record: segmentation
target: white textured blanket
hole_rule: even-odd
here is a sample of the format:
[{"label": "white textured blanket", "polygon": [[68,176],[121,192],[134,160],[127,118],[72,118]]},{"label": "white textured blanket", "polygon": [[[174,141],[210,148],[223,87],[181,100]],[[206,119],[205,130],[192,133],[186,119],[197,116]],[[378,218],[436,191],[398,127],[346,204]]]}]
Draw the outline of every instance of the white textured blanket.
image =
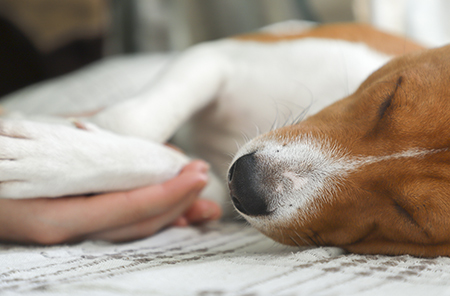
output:
[{"label": "white textured blanket", "polygon": [[344,253],[339,248],[310,248],[300,249],[278,245],[244,224],[220,222],[199,227],[173,228],[166,230],[151,238],[124,244],[109,244],[102,242],[86,242],[75,245],[43,247],[0,245],[0,295],[196,295],[200,296],[255,295],[450,295],[450,258],[423,259],[406,256],[364,256]]}]

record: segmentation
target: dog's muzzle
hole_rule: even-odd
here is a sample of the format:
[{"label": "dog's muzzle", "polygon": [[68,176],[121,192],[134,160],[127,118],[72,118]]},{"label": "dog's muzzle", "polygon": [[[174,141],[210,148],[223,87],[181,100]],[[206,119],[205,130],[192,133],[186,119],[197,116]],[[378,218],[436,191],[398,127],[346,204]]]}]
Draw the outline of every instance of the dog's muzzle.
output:
[{"label": "dog's muzzle", "polygon": [[254,152],[241,157],[236,160],[229,170],[228,177],[228,184],[232,201],[236,209],[243,214],[250,216],[261,216],[270,214],[266,200],[266,194],[264,188],[265,173],[260,168]]}]

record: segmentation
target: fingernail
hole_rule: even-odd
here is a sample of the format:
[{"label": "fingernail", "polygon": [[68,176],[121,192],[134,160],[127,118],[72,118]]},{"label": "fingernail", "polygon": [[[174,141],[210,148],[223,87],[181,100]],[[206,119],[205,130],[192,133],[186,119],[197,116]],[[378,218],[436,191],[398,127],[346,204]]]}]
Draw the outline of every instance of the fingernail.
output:
[{"label": "fingernail", "polygon": [[209,171],[210,167],[210,166],[207,162],[201,161],[200,162],[200,166],[199,170],[204,173],[207,173]]},{"label": "fingernail", "polygon": [[203,173],[207,173],[210,167],[210,165],[206,162],[202,160],[195,160],[191,163],[194,165],[194,169]]},{"label": "fingernail", "polygon": [[179,227],[184,227],[188,225],[188,222],[186,218],[182,216],[178,218],[174,221],[173,225]]},{"label": "fingernail", "polygon": [[211,217],[212,217],[213,213],[214,212],[210,209],[208,210],[202,214],[202,219],[207,219]]},{"label": "fingernail", "polygon": [[216,209],[211,207],[207,207],[203,212],[202,214],[202,218],[204,219],[208,219],[216,215],[217,213]]},{"label": "fingernail", "polygon": [[196,188],[196,190],[200,191],[205,187],[209,180],[209,177],[207,173],[205,172],[200,172],[202,173],[198,175],[199,181],[198,179],[199,184],[198,185]]}]

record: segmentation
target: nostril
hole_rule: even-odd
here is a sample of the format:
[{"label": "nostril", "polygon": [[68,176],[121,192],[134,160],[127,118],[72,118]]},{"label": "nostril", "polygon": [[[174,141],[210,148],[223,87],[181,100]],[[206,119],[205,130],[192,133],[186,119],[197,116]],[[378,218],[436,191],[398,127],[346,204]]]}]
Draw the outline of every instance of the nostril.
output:
[{"label": "nostril", "polygon": [[231,182],[233,178],[234,171],[236,166],[236,163],[233,163],[233,164],[229,170],[228,175],[228,182]]},{"label": "nostril", "polygon": [[240,201],[234,196],[232,196],[232,201],[237,210],[244,214],[248,214],[248,213],[242,205]]},{"label": "nostril", "polygon": [[251,152],[253,153],[249,153],[241,157],[234,162],[230,168],[228,172],[228,182],[231,182],[233,179],[235,172],[237,164],[240,160],[242,163],[242,159],[246,159],[250,158],[253,159],[252,156],[257,152]]}]

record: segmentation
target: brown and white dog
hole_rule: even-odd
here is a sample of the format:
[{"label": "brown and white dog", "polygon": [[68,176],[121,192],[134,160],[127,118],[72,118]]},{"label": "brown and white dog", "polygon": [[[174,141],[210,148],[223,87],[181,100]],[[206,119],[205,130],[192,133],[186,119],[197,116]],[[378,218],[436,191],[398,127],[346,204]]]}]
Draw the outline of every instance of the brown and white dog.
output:
[{"label": "brown and white dog", "polygon": [[[449,109],[450,46],[428,51],[411,42],[375,30],[365,25],[350,24],[326,26],[308,29],[289,23],[250,35],[198,45],[181,55],[155,82],[153,86],[136,97],[110,107],[91,118],[84,129],[28,121],[3,119],[0,131],[0,197],[7,198],[54,197],[80,193],[127,189],[163,181],[174,176],[186,162],[186,157],[161,145],[187,122],[190,126],[184,132],[195,152],[212,163],[215,171],[221,178],[227,178],[234,206],[253,226],[278,242],[294,245],[334,245],[359,253],[408,254],[422,256],[450,255],[450,183],[450,153],[447,133],[450,129]],[[292,124],[271,131],[273,119],[278,116]],[[308,115],[306,120],[289,122],[289,113]],[[240,140],[242,132],[256,138],[245,144]],[[236,154],[227,175],[228,154]],[[242,146],[236,153],[235,140]]]}]

